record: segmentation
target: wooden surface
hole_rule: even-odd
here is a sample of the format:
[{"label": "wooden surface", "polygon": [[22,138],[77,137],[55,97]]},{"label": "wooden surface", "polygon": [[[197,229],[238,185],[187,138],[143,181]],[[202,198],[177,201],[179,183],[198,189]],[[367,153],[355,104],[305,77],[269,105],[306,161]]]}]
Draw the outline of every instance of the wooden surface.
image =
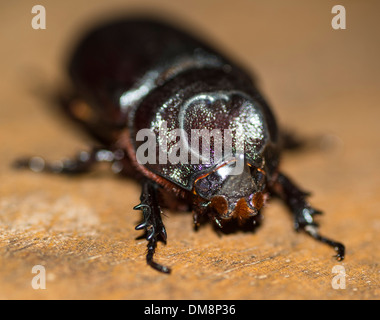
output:
[{"label": "wooden surface", "polygon": [[[47,10],[47,30],[34,30],[30,25],[32,1],[6,1],[0,5],[0,299],[7,299],[348,299],[379,299],[380,295],[380,240],[379,109],[380,93],[379,1],[339,1],[347,10],[347,30],[332,30],[332,1],[166,1],[67,1],[63,2],[39,1]],[[271,201],[265,209],[263,224],[253,233],[239,231],[220,235],[208,224],[197,232],[193,231],[191,214],[167,212],[164,218],[168,234],[168,245],[159,244],[156,259],[174,270],[171,275],[160,274],[145,265],[146,240],[135,240],[139,233],[133,229],[139,220],[139,213],[131,208],[139,202],[139,185],[132,181],[115,177],[106,166],[89,175],[73,178],[13,170],[10,165],[16,157],[39,154],[53,160],[69,156],[92,144],[51,110],[52,106],[39,93],[58,88],[64,79],[63,62],[73,39],[79,35],[82,27],[116,12],[130,13],[137,9],[146,12],[152,11],[168,18],[186,22],[256,72],[262,88],[281,122],[302,136],[316,138],[314,147],[299,153],[285,154],[281,169],[292,177],[304,188],[313,192],[311,203],[326,213],[319,219],[322,233],[344,242],[347,248],[347,258],[340,264],[333,257],[332,249],[293,231],[291,218],[284,205],[278,200]],[[31,285],[34,265],[44,265],[46,272],[46,290],[34,290]],[[344,266],[346,273],[346,289],[332,289],[333,270],[334,265]]]}]

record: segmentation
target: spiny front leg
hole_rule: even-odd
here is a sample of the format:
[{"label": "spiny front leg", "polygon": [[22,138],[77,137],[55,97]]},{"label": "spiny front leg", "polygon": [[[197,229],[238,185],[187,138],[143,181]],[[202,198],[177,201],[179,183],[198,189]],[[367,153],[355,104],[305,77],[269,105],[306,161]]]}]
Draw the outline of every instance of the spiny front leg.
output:
[{"label": "spiny front leg", "polygon": [[74,159],[65,159],[49,163],[40,157],[23,158],[15,161],[14,167],[19,168],[26,168],[36,172],[42,172],[66,174],[79,174],[87,172],[91,170],[94,164],[101,162],[113,162],[113,171],[120,171],[121,161],[124,157],[124,153],[121,149],[109,150],[105,148],[95,147],[89,152],[85,151],[80,152]]},{"label": "spiny front leg", "polygon": [[161,218],[161,212],[158,201],[157,194],[157,185],[149,180],[143,182],[141,197],[140,196],[141,203],[133,208],[136,210],[142,210],[143,214],[143,222],[136,226],[135,230],[140,230],[145,229],[146,233],[146,238],[148,242],[147,248],[148,247],[146,259],[148,265],[157,270],[164,273],[170,273],[171,269],[155,262],[153,259],[154,254],[158,241],[161,240],[166,243],[167,236],[165,228]]},{"label": "spiny front leg", "polygon": [[324,243],[334,248],[337,253],[336,257],[338,261],[343,260],[345,255],[345,248],[343,244],[320,235],[318,231],[318,226],[314,220],[314,215],[323,213],[322,212],[313,208],[306,200],[306,198],[309,194],[301,190],[288,178],[284,175],[280,173],[272,190],[283,199],[292,211],[294,218],[294,226],[297,231],[302,230],[315,239]]}]

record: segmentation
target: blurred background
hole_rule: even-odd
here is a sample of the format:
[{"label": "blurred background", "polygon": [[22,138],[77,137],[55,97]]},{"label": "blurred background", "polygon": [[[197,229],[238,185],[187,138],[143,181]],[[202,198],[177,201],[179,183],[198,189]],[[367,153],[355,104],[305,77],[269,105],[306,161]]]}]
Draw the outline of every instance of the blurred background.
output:
[{"label": "blurred background", "polygon": [[[379,195],[380,189],[379,160],[380,76],[379,1],[349,1],[211,0],[124,0],[98,1],[78,0],[66,2],[5,0],[0,6],[0,299],[55,299],[299,299],[378,299],[380,295],[379,243],[380,239]],[[292,221],[286,207],[278,200],[271,201],[265,209],[263,223],[255,233],[238,232],[220,235],[208,224],[197,232],[193,231],[191,214],[166,213],[164,220],[168,234],[168,244],[158,246],[156,260],[173,268],[171,276],[160,274],[145,265],[146,240],[135,240],[139,234],[133,229],[139,220],[139,213],[131,208],[139,202],[139,184],[130,180],[117,178],[105,168],[85,176],[72,178],[17,171],[11,168],[12,161],[20,156],[41,155],[53,161],[91,147],[91,141],[58,115],[46,96],[67,82],[65,66],[69,51],[78,39],[87,29],[103,20],[136,13],[154,15],[178,24],[198,34],[245,66],[255,74],[263,91],[282,125],[315,142],[313,147],[302,152],[285,154],[281,168],[305,189],[312,191],[311,203],[326,212],[319,220],[322,233],[345,243],[347,248],[347,258],[340,264],[332,256],[333,250],[293,230]],[[46,10],[46,30],[36,30],[31,27],[33,5],[43,5]],[[333,18],[332,7],[338,4],[346,8],[346,30],[333,30],[331,23]],[[46,270],[46,290],[35,290],[31,285],[34,265],[43,265]],[[332,289],[334,265],[344,266],[346,289]]]}]

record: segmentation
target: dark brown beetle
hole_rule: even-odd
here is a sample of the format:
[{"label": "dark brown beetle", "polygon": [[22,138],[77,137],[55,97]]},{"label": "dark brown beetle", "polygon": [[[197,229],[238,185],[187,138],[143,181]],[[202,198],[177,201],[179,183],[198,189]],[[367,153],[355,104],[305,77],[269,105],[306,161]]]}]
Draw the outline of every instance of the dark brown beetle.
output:
[{"label": "dark brown beetle", "polygon": [[[313,216],[320,212],[309,205],[306,199],[307,195],[278,170],[280,151],[280,137],[274,116],[249,75],[237,65],[196,39],[170,26],[150,20],[126,19],[107,24],[93,30],[80,42],[73,55],[69,67],[69,72],[74,90],[73,96],[62,104],[67,114],[83,126],[102,146],[89,152],[83,152],[73,160],[50,164],[37,157],[17,161],[18,166],[27,166],[33,170],[72,174],[86,172],[98,161],[109,161],[117,171],[138,179],[142,184],[141,203],[134,208],[143,211],[143,221],[135,229],[145,229],[148,243],[147,263],[155,269],[167,273],[171,270],[152,260],[158,240],[166,242],[167,235],[161,217],[160,205],[193,211],[195,226],[199,224],[201,217],[210,217],[220,228],[226,220],[236,219],[243,223],[257,216],[270,194],[280,196],[292,211],[296,230],[303,230],[314,238],[331,246],[336,250],[338,260],[343,260],[345,249],[342,244],[320,236]],[[214,136],[212,141],[201,140],[201,144],[190,144],[190,137],[193,129],[220,130],[224,135]],[[183,153],[181,159],[189,159],[194,153],[199,155],[199,149],[211,151],[212,156],[205,161],[170,161],[161,155]],[[137,155],[141,147],[143,151],[140,157],[153,150],[154,161],[141,161]],[[149,135],[139,136],[145,129],[152,134],[154,144],[148,144]],[[224,152],[217,154],[220,141],[225,151],[230,147],[230,153]],[[238,132],[243,139],[242,149],[238,149]],[[165,124],[164,138],[159,134]],[[230,130],[230,141],[225,130]],[[177,129],[183,137],[175,135]],[[238,174],[233,170],[241,166]],[[200,131],[203,139],[206,131]],[[162,141],[174,135],[174,139]]]}]

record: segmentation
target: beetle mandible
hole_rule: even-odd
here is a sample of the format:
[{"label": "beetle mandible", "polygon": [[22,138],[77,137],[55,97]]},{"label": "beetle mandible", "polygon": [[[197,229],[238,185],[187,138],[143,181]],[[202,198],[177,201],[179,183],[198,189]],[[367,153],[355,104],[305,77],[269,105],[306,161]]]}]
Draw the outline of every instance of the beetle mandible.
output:
[{"label": "beetle mandible", "polygon": [[[133,208],[142,211],[143,219],[135,230],[144,230],[148,245],[146,260],[148,264],[158,271],[169,273],[171,269],[156,262],[153,258],[158,240],[166,243],[167,235],[161,216],[161,207],[180,202],[176,209],[192,210],[196,227],[202,217],[209,217],[220,228],[227,221],[234,219],[242,223],[252,220],[257,217],[271,194],[282,198],[293,214],[295,229],[304,231],[312,237],[333,247],[338,260],[343,260],[345,252],[344,245],[320,235],[313,216],[321,212],[312,207],[306,199],[308,195],[279,170],[280,155],[282,150],[281,133],[278,129],[274,115],[249,74],[237,64],[197,39],[167,24],[153,20],[136,18],[119,20],[106,23],[88,33],[75,48],[68,67],[73,89],[68,98],[60,99],[64,112],[85,129],[101,145],[88,152],[82,152],[74,159],[51,163],[35,157],[17,160],[18,167],[28,167],[33,170],[69,174],[76,174],[89,171],[97,161],[110,161],[118,172],[134,177],[142,183],[141,203]],[[157,136],[164,122],[167,127],[166,136],[179,129],[190,135],[192,129],[221,130],[231,130],[232,154],[215,157],[218,139],[225,142],[225,135],[206,145],[204,141],[197,147],[206,146],[213,156],[209,162],[148,162],[144,164],[137,160],[136,151],[146,142],[135,138],[140,130],[148,129]],[[238,128],[243,132],[243,152],[238,153],[236,146]],[[187,142],[182,140],[186,156],[194,152],[194,147]],[[162,139],[157,138],[156,148],[161,148]],[[238,162],[242,165],[239,174],[235,172]]]}]

